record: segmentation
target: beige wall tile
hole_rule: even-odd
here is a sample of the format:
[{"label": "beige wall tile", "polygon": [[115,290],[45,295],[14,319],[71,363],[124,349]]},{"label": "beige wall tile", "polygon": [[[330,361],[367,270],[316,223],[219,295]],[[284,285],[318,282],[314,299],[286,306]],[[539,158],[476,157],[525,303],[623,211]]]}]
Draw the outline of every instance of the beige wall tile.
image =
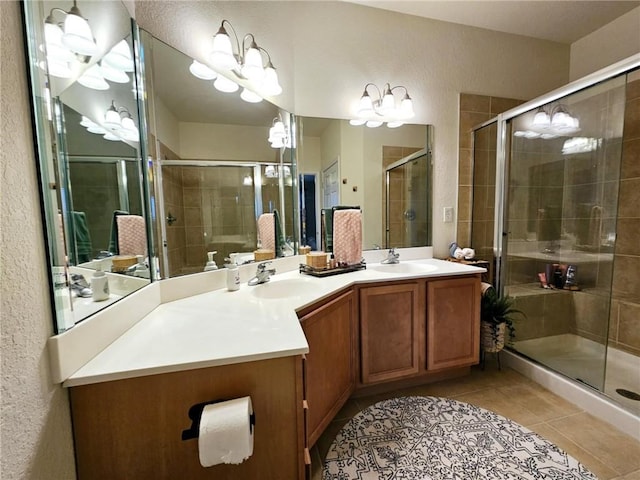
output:
[{"label": "beige wall tile", "polygon": [[470,236],[471,234],[471,222],[467,221],[463,221],[459,220],[457,224],[457,235],[456,242],[460,245],[469,245],[471,240]]},{"label": "beige wall tile", "polygon": [[[637,255],[640,253],[639,249],[640,245],[640,217],[636,218],[618,218],[617,225],[617,235],[615,249],[616,254],[625,255]],[[638,209],[640,210],[640,205],[638,205]]]},{"label": "beige wall tile", "polygon": [[471,149],[460,149],[459,154],[459,168],[458,185],[473,185],[473,169],[474,169]]},{"label": "beige wall tile", "polygon": [[618,217],[631,217],[636,218],[640,217],[640,178],[634,178],[620,181]]},{"label": "beige wall tile", "polygon": [[471,221],[472,194],[472,187],[464,186],[459,186],[458,207],[458,221]]},{"label": "beige wall tile", "polygon": [[491,118],[488,113],[468,112],[460,112],[460,120],[459,131],[460,137],[459,148],[471,148],[472,144],[472,128],[490,119]]},{"label": "beige wall tile", "polygon": [[623,135],[625,140],[628,140],[640,138],[640,98],[635,98],[635,99],[627,102],[626,104],[624,122],[624,131]]},{"label": "beige wall tile", "polygon": [[617,341],[640,351],[640,305],[623,302],[621,302],[619,309],[619,319],[618,336]]},{"label": "beige wall tile", "polygon": [[627,179],[640,177],[640,139],[627,140],[625,139],[622,146],[622,154],[621,179]]},{"label": "beige wall tile", "polygon": [[614,266],[613,285],[612,287],[614,296],[619,299],[640,303],[640,257],[634,256],[627,256],[615,255]]},{"label": "beige wall tile", "polygon": [[502,113],[508,110],[524,103],[524,100],[515,99],[498,97],[490,97],[490,113],[494,116],[500,113]]}]

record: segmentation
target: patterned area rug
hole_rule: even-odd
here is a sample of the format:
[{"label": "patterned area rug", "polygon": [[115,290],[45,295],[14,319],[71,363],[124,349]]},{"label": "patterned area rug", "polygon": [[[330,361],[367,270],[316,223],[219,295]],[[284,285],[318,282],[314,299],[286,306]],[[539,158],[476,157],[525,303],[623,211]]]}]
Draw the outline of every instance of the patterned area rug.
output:
[{"label": "patterned area rug", "polygon": [[506,418],[484,409],[451,399],[432,397],[400,397],[376,403],[357,414],[339,432],[328,452],[323,469],[323,480],[353,480],[402,479],[438,480],[505,479],[513,480],[536,479],[582,479],[597,480],[596,476],[559,448],[531,431]]}]

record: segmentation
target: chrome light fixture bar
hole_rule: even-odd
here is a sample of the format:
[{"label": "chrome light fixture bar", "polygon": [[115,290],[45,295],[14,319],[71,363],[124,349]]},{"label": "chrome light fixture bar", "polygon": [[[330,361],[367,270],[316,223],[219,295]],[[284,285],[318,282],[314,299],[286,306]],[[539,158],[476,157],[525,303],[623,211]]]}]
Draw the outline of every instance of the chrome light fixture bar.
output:
[{"label": "chrome light fixture bar", "polygon": [[[392,87],[389,83],[385,84],[382,92],[374,83],[367,83],[365,87],[355,112],[355,118],[349,121],[351,125],[365,125],[372,128],[378,127],[386,122],[388,128],[396,128],[402,125],[408,120],[414,117],[413,103],[406,87],[400,85]],[[404,94],[398,102],[393,92],[398,89],[404,89]],[[369,92],[371,86],[373,90],[374,98],[372,98]]]}]

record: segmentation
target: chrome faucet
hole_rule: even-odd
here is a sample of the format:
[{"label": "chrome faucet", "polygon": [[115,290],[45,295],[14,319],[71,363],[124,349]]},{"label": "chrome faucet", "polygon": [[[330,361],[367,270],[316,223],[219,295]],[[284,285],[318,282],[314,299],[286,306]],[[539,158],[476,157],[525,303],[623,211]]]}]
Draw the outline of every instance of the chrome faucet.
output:
[{"label": "chrome faucet", "polygon": [[265,268],[272,262],[263,262],[258,264],[257,268],[256,275],[248,281],[248,285],[252,286],[269,282],[270,276],[276,273],[276,269],[269,269]]},{"label": "chrome faucet", "polygon": [[388,257],[380,262],[382,264],[395,264],[399,263],[399,258],[400,254],[395,252],[395,248],[391,248],[388,253]]}]

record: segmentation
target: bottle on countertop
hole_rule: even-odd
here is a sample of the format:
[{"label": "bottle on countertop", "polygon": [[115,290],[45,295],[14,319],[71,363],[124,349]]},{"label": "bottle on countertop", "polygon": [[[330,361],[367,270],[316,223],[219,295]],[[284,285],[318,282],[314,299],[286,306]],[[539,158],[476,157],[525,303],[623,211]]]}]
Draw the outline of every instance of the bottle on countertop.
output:
[{"label": "bottle on countertop", "polygon": [[108,299],[110,294],[109,289],[108,279],[106,275],[102,270],[102,260],[97,263],[97,270],[93,274],[91,281],[92,298],[95,302],[99,301],[103,301]]},{"label": "bottle on countertop", "polygon": [[205,265],[204,269],[205,273],[207,271],[217,270],[218,269],[217,265],[214,260],[213,257],[217,252],[218,251],[213,251],[207,253],[208,260]]},{"label": "bottle on countertop", "polygon": [[234,263],[226,264],[227,272],[227,289],[230,291],[235,291],[239,290],[240,286],[240,278],[238,265]]},{"label": "bottle on countertop", "polygon": [[137,255],[137,263],[134,270],[133,275],[139,277],[149,279],[150,277],[150,271],[144,261],[144,256],[140,255]]}]

